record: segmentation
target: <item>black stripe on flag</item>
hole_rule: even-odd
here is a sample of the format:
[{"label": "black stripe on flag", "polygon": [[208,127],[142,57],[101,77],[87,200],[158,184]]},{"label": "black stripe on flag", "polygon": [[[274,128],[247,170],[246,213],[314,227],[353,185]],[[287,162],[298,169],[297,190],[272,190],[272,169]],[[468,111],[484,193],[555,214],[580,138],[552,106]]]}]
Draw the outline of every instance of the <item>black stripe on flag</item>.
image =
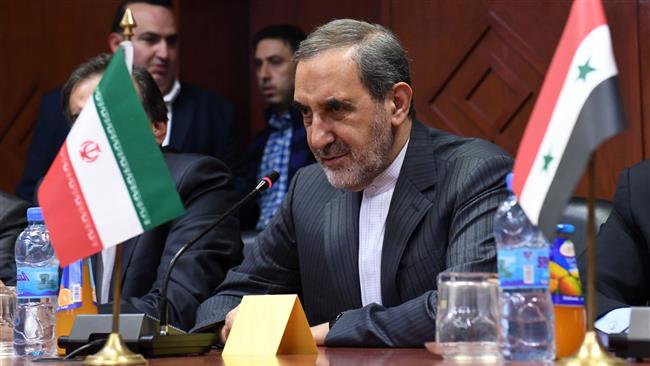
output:
[{"label": "black stripe on flag", "polygon": [[557,170],[541,208],[539,218],[539,227],[550,241],[554,236],[555,228],[573,191],[565,187],[575,187],[594,150],[598,147],[598,145],[625,128],[625,121],[618,87],[617,76],[612,76],[595,87],[585,102],[580,112],[564,153],[560,159]]}]

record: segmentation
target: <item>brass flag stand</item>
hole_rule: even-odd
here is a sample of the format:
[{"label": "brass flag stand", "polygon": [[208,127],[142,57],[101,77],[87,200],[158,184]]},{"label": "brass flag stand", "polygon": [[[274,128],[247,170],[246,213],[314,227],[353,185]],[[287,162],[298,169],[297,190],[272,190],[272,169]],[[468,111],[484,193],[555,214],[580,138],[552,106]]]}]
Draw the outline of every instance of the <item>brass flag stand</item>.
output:
[{"label": "brass flag stand", "polygon": [[[138,365],[147,364],[146,360],[142,355],[131,352],[126,345],[119,333],[119,327],[121,296],[121,267],[123,248],[121,243],[116,246],[115,259],[113,273],[114,274],[112,331],[104,346],[98,353],[88,356],[84,361],[84,365]],[[133,35],[132,28],[136,27],[131,11],[127,8],[120,24],[123,30],[123,39],[129,41]]]},{"label": "brass flag stand", "polygon": [[568,366],[605,365],[626,365],[625,361],[619,358],[610,356],[601,346],[595,331],[594,325],[596,310],[596,294],[595,279],[596,275],[595,256],[595,216],[594,212],[595,186],[595,169],[594,156],[592,155],[588,167],[588,195],[587,199],[588,203],[587,240],[586,244],[588,257],[587,280],[587,331],[580,349],[572,356],[561,359],[560,364]]}]

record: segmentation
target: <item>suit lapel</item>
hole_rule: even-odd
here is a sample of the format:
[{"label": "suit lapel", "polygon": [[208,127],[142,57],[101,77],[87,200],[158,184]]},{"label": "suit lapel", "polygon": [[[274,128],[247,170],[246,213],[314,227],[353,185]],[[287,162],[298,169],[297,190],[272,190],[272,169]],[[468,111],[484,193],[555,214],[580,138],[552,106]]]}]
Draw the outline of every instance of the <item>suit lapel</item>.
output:
[{"label": "suit lapel", "polygon": [[397,273],[403,253],[415,229],[432,205],[431,201],[423,192],[434,185],[436,176],[435,166],[432,162],[433,154],[433,146],[426,129],[416,121],[414,121],[407,151],[391,201],[389,212],[387,218],[382,252],[381,271],[382,301],[384,306],[394,306],[402,303],[397,286]]},{"label": "suit lapel", "polygon": [[172,106],[173,113],[172,114],[172,121],[170,141],[170,145],[179,151],[183,151],[189,133],[191,123],[193,119],[194,110],[186,94],[182,91],[185,86],[181,85],[181,91],[178,95]]},{"label": "suit lapel", "polygon": [[333,283],[339,286],[340,301],[344,309],[349,309],[361,307],[361,302],[358,263],[358,235],[360,198],[362,194],[344,191],[326,204],[324,214],[324,242],[327,264],[333,277]]}]

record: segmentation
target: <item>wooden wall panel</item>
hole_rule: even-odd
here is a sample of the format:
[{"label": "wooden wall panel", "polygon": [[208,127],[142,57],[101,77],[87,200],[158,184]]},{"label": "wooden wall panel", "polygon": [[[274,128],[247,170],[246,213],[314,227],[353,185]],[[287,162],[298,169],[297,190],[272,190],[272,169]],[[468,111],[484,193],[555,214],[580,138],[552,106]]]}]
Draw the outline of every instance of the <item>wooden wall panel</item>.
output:
[{"label": "wooden wall panel", "polygon": [[21,1],[1,0],[0,5],[0,76],[2,80],[0,86],[0,161],[3,167],[4,174],[0,175],[0,190],[12,192],[21,174],[38,108],[38,104],[42,93],[61,85],[75,66],[85,59],[103,51],[108,51],[107,36],[114,9],[119,1],[95,0],[37,1]]},{"label": "wooden wall panel", "polygon": [[[565,22],[570,5],[569,1],[465,0],[362,0],[358,1],[248,0],[234,1],[176,0],[180,33],[181,78],[203,86],[227,97],[236,103],[244,141],[263,127],[262,110],[264,104],[255,84],[250,43],[253,33],[266,25],[277,23],[293,23],[309,32],[316,26],[334,18],[351,17],[389,25],[402,40],[410,53],[418,117],[425,123],[466,135],[480,136],[493,140],[514,154]],[[0,157],[5,173],[0,176],[0,190],[12,191],[21,173],[41,93],[62,84],[71,70],[83,60],[108,49],[106,39],[111,18],[119,0],[71,0],[27,1],[0,0],[0,98]],[[620,82],[629,129],[607,143],[598,150],[598,196],[610,198],[621,169],[650,156],[646,141],[650,141],[650,103],[649,99],[650,69],[650,2],[646,0],[629,1],[606,0],[606,12],[611,26],[615,52],[620,72]],[[577,193],[585,193],[582,184]]]},{"label": "wooden wall panel", "polygon": [[[570,2],[496,1],[476,1],[472,0],[423,2],[417,7],[409,6],[410,1],[394,0],[392,7],[392,27],[411,52],[417,116],[425,123],[463,135],[481,137],[495,142],[514,155],[528,120],[569,12]],[[641,159],[642,154],[637,36],[636,2],[606,2],[606,11],[611,24],[615,55],[621,72],[620,82],[629,124],[629,130],[602,146],[597,152],[597,167],[598,171],[597,196],[611,198],[620,170]],[[583,196],[586,192],[583,180],[575,194]]]},{"label": "wooden wall panel", "polygon": [[180,79],[204,87],[230,99],[235,105],[239,125],[243,143],[247,142],[250,134],[249,128],[250,108],[249,93],[250,77],[248,63],[250,48],[247,43],[249,27],[248,22],[248,3],[244,1],[187,0],[178,2],[178,18],[180,46]]},{"label": "wooden wall panel", "polygon": [[639,55],[640,87],[641,93],[640,101],[642,106],[640,115],[642,122],[641,127],[643,139],[643,157],[646,159],[650,158],[650,91],[647,86],[650,86],[650,1],[646,0],[640,3],[638,7],[638,24],[639,28],[638,35]]}]

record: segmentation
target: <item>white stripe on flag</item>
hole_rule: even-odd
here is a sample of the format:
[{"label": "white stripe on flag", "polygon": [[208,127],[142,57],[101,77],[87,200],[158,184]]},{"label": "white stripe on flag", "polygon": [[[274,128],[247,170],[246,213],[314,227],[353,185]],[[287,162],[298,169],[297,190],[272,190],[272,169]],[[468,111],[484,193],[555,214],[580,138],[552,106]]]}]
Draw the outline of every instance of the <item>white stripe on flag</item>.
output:
[{"label": "white stripe on flag", "polygon": [[[609,27],[605,25],[601,25],[588,34],[578,48],[574,56],[551,118],[548,128],[536,156],[528,178],[521,195],[519,202],[533,224],[537,225],[541,208],[557,170],[560,160],[563,155],[572,132],[585,102],[595,87],[605,80],[617,74],[617,70],[612,51]],[[594,71],[589,73],[585,80],[578,80],[579,72],[578,65],[584,65],[587,60]],[[554,158],[544,172],[544,157],[548,153]]]},{"label": "white stripe on flag", "polygon": [[[107,248],[107,243],[117,244],[127,239],[142,233],[143,229],[132,202],[119,167],[100,121],[92,95],[79,116],[67,138],[67,144],[69,156],[87,205],[92,216],[103,246]],[[90,157],[97,156],[96,160],[91,162],[82,158],[82,151],[85,147],[90,153]],[[92,151],[94,144],[99,147],[100,153]]]}]

